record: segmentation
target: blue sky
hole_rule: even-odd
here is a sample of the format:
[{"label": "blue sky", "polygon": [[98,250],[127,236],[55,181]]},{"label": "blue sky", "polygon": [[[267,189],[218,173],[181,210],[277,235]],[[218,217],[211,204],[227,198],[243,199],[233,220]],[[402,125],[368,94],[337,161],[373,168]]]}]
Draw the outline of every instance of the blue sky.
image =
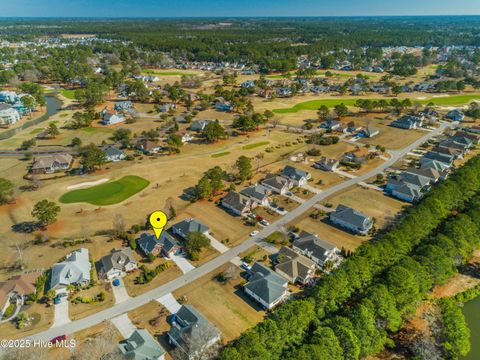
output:
[{"label": "blue sky", "polygon": [[0,0],[0,16],[49,17],[165,17],[220,16],[323,16],[388,15],[476,15],[480,14],[480,0],[168,0],[21,0]]}]

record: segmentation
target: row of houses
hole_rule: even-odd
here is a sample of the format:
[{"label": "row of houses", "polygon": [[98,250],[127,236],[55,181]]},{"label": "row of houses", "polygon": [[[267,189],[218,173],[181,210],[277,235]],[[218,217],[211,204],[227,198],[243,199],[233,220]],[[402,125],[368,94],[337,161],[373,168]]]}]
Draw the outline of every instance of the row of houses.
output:
[{"label": "row of houses", "polygon": [[14,124],[20,120],[25,114],[31,112],[35,108],[27,109],[22,101],[22,97],[27,96],[32,97],[28,94],[19,94],[13,91],[0,91],[0,125],[9,125]]}]

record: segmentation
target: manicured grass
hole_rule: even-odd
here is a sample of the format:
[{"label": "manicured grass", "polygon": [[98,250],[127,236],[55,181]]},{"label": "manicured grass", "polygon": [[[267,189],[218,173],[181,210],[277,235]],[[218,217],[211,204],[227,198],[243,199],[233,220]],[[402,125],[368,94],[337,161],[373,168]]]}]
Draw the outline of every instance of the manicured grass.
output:
[{"label": "manicured grass", "polygon": [[31,130],[29,134],[37,134],[43,131],[45,129],[41,128],[35,128],[37,129],[33,129],[32,132]]},{"label": "manicured grass", "polygon": [[271,142],[267,141],[263,141],[259,142],[246,145],[241,148],[244,150],[249,150],[262,146],[267,145]]},{"label": "manicured grass", "polygon": [[65,89],[61,91],[62,96],[63,96],[69,99],[73,100],[77,99],[75,97],[75,90],[69,90]]},{"label": "manicured grass", "polygon": [[228,155],[229,154],[231,153],[228,151],[224,152],[218,153],[211,155],[212,158],[217,158]]},{"label": "manicured grass", "polygon": [[73,203],[84,202],[96,205],[110,205],[118,203],[130,197],[139,192],[149,185],[149,181],[143,178],[136,176],[127,176],[118,180],[83,189],[79,189],[68,192],[61,196],[60,201],[62,203]]},{"label": "manicured grass", "polygon": [[[354,77],[358,74],[354,72],[350,73],[340,73],[330,72],[333,74],[332,78],[336,77],[349,78]],[[265,77],[272,79],[279,79],[284,78],[284,74],[271,74],[273,75],[268,75]],[[315,76],[324,77],[325,77],[326,71],[317,71]],[[290,76],[295,77],[296,73],[291,71]],[[372,78],[373,77],[366,75],[370,78]]]},{"label": "manicured grass", "polygon": [[[302,110],[317,110],[320,106],[325,105],[330,108],[343,103],[347,106],[354,106],[356,101],[363,98],[361,97],[356,98],[322,99],[303,102],[297,104],[290,108],[274,109],[273,112],[281,114],[286,113],[295,113]],[[475,100],[480,100],[480,94],[459,94],[461,95],[456,95],[437,97],[432,97],[427,99],[417,100],[413,98],[411,102],[417,102],[424,104],[432,103],[440,106],[459,105],[463,105]],[[371,99],[372,101],[376,100],[377,101],[381,99]]]},{"label": "manicured grass", "polygon": [[104,128],[90,127],[85,127],[87,128],[82,128],[81,131],[83,131],[87,133],[94,133],[98,132],[107,133],[113,132],[113,130],[108,128]]},{"label": "manicured grass", "polygon": [[148,69],[144,69],[143,68],[142,73],[149,75],[153,75],[152,74],[160,76],[183,76],[181,75],[189,76],[193,76],[197,74],[177,71],[170,71],[172,72],[166,71],[156,70]]}]

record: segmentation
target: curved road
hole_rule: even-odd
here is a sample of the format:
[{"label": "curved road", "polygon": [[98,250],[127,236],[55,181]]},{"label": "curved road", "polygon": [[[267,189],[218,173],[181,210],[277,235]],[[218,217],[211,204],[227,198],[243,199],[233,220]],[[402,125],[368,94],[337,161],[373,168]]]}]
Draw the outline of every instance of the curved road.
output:
[{"label": "curved road", "polygon": [[41,340],[50,340],[59,335],[74,333],[133,310],[149,302],[174,291],[202,277],[231,260],[275,231],[279,230],[287,224],[307,211],[317,203],[330,196],[349,187],[364,181],[387,169],[409,152],[422,144],[431,138],[442,133],[450,124],[442,122],[439,128],[428,133],[413,143],[401,150],[395,151],[389,151],[391,158],[373,170],[367,173],[345,181],[329,188],[317,194],[294,209],[275,222],[261,230],[256,237],[249,238],[239,245],[229,250],[199,267],[167,283],[147,292],[89,316],[60,326],[51,328],[42,332],[33,335],[28,338],[32,339]]}]

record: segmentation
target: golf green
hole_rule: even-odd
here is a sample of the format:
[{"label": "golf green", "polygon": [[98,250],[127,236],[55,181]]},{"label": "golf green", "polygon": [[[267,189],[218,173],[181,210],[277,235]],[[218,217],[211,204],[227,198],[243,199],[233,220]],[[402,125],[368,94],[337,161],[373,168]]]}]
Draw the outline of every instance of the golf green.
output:
[{"label": "golf green", "polygon": [[139,192],[149,185],[149,181],[143,178],[136,176],[126,176],[118,180],[91,187],[83,189],[79,189],[70,191],[61,196],[60,201],[62,203],[75,203],[84,202],[96,205],[111,205],[121,202]]}]

